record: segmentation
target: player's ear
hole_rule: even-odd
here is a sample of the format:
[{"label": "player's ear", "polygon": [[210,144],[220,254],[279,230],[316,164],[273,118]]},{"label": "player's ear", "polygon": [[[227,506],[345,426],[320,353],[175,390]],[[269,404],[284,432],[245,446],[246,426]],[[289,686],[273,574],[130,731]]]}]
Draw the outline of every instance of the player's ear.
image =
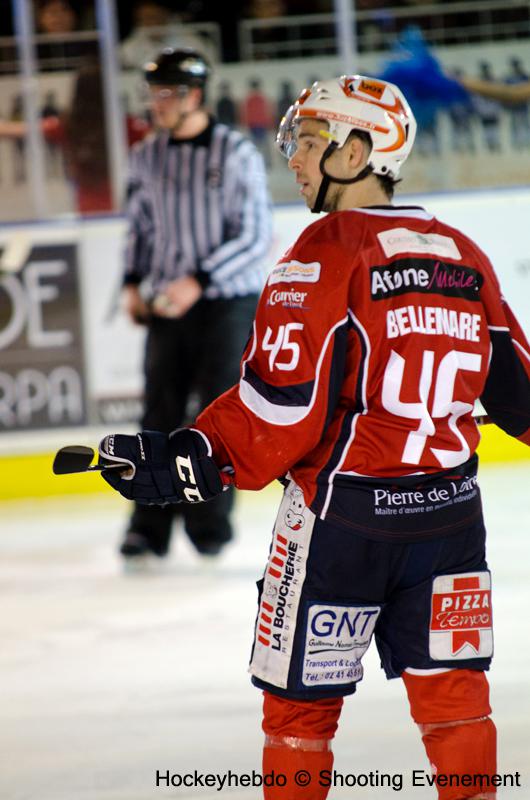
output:
[{"label": "player's ear", "polygon": [[355,136],[350,136],[345,144],[345,148],[347,148],[348,164],[349,168],[355,171],[357,171],[365,166],[369,153],[368,149],[364,142],[359,138]]}]

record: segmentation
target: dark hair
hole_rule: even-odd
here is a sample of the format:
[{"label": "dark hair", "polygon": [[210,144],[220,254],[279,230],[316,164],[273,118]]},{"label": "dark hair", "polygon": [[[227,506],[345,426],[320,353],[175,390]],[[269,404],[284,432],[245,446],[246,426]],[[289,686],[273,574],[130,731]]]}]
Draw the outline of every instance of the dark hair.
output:
[{"label": "dark hair", "polygon": [[101,69],[97,63],[91,63],[79,70],[77,75],[70,109],[65,116],[65,152],[67,168],[73,180],[79,181],[88,186],[97,186],[109,178],[109,169],[104,114],[103,91]]},{"label": "dark hair", "polygon": [[[388,175],[383,175],[375,174],[379,184],[389,199],[393,198],[395,187],[400,181],[400,179],[396,179]],[[366,131],[355,129],[350,132],[348,139],[353,138],[357,138],[368,146],[371,151],[373,144],[370,134]]]}]

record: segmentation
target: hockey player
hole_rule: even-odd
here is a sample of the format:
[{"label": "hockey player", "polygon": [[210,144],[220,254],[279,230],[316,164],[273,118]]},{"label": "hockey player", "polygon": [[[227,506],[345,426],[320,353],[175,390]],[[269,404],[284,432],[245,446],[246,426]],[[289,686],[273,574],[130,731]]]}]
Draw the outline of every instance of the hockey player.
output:
[{"label": "hockey player", "polygon": [[[145,503],[198,502],[216,496],[230,483],[256,491],[278,476],[286,486],[260,591],[251,669],[253,683],[264,691],[264,772],[285,773],[288,785],[265,788],[266,800],[324,800],[330,783],[320,776],[333,765],[331,742],[337,727],[344,695],[353,694],[363,676],[362,658],[373,635],[388,679],[401,677],[433,771],[440,800],[489,799],[495,798],[496,746],[486,675],[492,655],[491,588],[485,553],[485,532],[476,475],[479,434],[471,412],[477,397],[498,426],[530,446],[530,347],[504,299],[490,261],[472,241],[419,207],[390,205],[397,176],[413,145],[416,123],[404,96],[394,85],[360,75],[319,82],[304,92],[282,121],[277,139],[310,210],[331,212],[309,226],[270,272],[244,356],[239,383],[206,408],[193,427],[167,435],[155,432],[107,436],[99,446],[102,461],[127,465],[127,473],[102,472],[107,481],[126,497]],[[302,768],[310,778],[298,786],[293,774]]]}]

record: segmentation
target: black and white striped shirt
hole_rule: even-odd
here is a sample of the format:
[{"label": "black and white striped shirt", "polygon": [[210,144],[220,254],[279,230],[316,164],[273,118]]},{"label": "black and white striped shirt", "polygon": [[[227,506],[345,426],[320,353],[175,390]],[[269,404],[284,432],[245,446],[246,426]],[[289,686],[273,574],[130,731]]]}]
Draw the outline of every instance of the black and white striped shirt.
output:
[{"label": "black and white striped shirt", "polygon": [[152,293],[156,294],[170,281],[186,275],[195,275],[203,286],[206,298],[227,298],[260,292],[264,282],[264,260],[271,242],[271,211],[263,159],[253,144],[240,133],[212,120],[206,130],[192,140],[174,140],[166,133],[155,134],[132,148],[127,207],[129,223],[124,284],[138,284],[148,279]]}]

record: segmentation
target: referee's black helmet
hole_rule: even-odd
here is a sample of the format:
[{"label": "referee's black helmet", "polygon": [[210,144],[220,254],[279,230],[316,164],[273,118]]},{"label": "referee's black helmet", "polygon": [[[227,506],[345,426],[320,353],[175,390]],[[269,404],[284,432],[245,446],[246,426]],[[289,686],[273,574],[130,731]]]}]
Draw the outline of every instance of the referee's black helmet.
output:
[{"label": "referee's black helmet", "polygon": [[144,76],[148,84],[165,85],[184,85],[205,89],[207,80],[210,73],[210,66],[204,57],[197,50],[185,48],[181,49],[166,48],[152,61],[148,62],[144,67]]}]

